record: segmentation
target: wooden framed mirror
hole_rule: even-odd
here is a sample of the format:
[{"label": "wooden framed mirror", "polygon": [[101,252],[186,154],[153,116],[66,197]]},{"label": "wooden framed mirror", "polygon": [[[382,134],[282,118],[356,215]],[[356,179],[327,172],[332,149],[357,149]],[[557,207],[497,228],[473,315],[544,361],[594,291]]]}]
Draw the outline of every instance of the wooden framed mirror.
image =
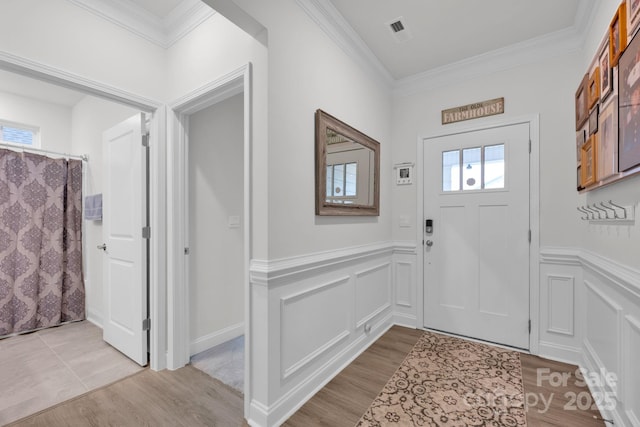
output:
[{"label": "wooden framed mirror", "polygon": [[316,188],[316,215],[356,215],[379,216],[379,200],[380,178],[379,174],[380,154],[380,144],[371,138],[318,108],[315,119],[316,131],[315,143],[316,149],[316,164],[315,168]]}]

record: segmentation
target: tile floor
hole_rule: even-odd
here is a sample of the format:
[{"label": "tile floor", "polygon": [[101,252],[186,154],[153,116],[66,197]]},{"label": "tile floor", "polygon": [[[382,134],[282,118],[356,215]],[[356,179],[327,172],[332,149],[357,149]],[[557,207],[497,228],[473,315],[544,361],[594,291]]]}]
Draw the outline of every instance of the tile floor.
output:
[{"label": "tile floor", "polygon": [[88,321],[83,321],[0,340],[0,426],[89,391],[116,381],[144,369],[107,344],[102,339],[102,330]]},{"label": "tile floor", "polygon": [[191,364],[195,367],[203,371],[212,377],[217,379],[242,393],[244,385],[244,336],[241,336],[207,350],[206,350],[191,357]]}]

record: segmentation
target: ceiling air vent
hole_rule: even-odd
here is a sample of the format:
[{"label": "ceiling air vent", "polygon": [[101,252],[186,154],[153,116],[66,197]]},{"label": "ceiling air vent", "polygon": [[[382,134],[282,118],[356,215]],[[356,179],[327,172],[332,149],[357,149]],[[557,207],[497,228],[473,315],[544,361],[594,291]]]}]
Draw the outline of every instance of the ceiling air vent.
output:
[{"label": "ceiling air vent", "polygon": [[391,28],[394,33],[400,32],[400,31],[404,30],[404,26],[400,20],[399,20],[390,24]]},{"label": "ceiling air vent", "polygon": [[403,17],[399,17],[386,23],[387,29],[388,27],[393,37],[396,42],[401,43],[405,42],[409,40],[413,37],[412,33],[406,28],[403,22]]}]

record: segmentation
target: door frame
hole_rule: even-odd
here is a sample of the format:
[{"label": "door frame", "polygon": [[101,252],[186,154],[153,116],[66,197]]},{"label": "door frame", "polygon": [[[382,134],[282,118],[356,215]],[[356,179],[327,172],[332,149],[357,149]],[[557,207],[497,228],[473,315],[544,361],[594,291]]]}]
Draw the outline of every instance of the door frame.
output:
[{"label": "door frame", "polygon": [[157,371],[166,368],[166,339],[166,275],[164,267],[166,260],[165,244],[166,214],[166,137],[165,132],[166,114],[161,102],[140,96],[128,91],[121,89],[54,67],[5,52],[0,50],[0,69],[78,91],[86,94],[132,107],[146,113],[151,113],[150,128],[149,175],[150,183],[149,193],[150,203],[150,235],[149,274],[150,286],[148,295],[150,308],[149,317],[151,321],[150,338],[150,369]]},{"label": "door frame", "polygon": [[167,265],[168,282],[168,336],[167,368],[177,369],[187,364],[190,360],[188,278],[188,262],[185,251],[189,237],[188,220],[188,119],[190,115],[223,101],[242,92],[244,97],[243,114],[243,206],[244,291],[245,373],[244,396],[246,413],[250,403],[251,377],[250,373],[251,325],[249,268],[251,256],[251,175],[252,119],[251,62],[201,87],[169,104],[167,113],[168,119],[168,133],[170,141],[168,163],[168,225],[167,248],[169,261]]},{"label": "door frame", "polygon": [[417,278],[416,289],[417,293],[416,316],[418,329],[424,329],[424,230],[423,223],[425,216],[423,211],[424,207],[424,146],[429,141],[438,138],[479,131],[524,123],[529,124],[531,145],[531,151],[529,159],[529,188],[530,192],[529,209],[531,233],[531,240],[529,256],[529,278],[530,282],[529,299],[529,307],[531,323],[531,331],[529,337],[529,353],[534,354],[539,354],[539,309],[540,305],[539,294],[539,252],[540,248],[539,237],[539,212],[540,198],[539,167],[540,151],[539,128],[539,114],[489,120],[480,125],[458,124],[436,133],[418,137],[417,143],[416,170],[417,197],[416,216],[417,220],[416,235],[416,244],[422,248],[417,251]]}]

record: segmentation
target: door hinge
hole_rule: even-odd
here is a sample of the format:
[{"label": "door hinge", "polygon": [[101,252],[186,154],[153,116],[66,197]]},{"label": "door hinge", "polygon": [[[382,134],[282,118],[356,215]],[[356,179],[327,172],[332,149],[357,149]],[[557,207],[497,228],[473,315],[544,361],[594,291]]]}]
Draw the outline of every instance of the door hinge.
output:
[{"label": "door hinge", "polygon": [[149,147],[149,143],[150,137],[148,133],[142,135],[142,143],[143,147]]},{"label": "door hinge", "polygon": [[184,253],[185,255],[189,255],[190,253],[190,249],[189,247],[185,247],[184,249]]},{"label": "door hinge", "polygon": [[147,239],[151,238],[150,237],[150,227],[148,226],[142,228],[142,238]]},{"label": "door hinge", "polygon": [[150,318],[145,318],[147,319],[143,319],[142,325],[142,329],[143,331],[147,331],[150,330],[151,322]]},{"label": "door hinge", "polygon": [[530,335],[531,331],[531,319],[529,319],[528,322],[528,332]]},{"label": "door hinge", "polygon": [[532,235],[531,230],[528,230],[528,242],[531,243]]},{"label": "door hinge", "polygon": [[532,147],[532,142],[533,141],[529,140],[529,153],[531,153]]}]

